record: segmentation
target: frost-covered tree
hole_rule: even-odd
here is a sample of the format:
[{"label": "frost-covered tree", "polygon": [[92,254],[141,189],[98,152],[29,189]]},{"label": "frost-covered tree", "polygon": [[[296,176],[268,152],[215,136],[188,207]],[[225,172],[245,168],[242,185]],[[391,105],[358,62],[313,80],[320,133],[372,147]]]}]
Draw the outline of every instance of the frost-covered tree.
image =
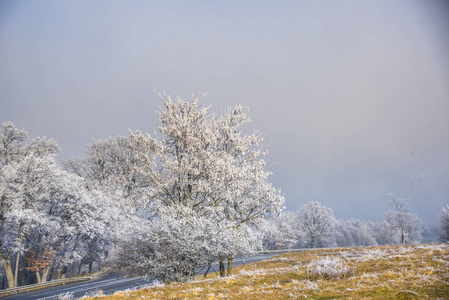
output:
[{"label": "frost-covered tree", "polygon": [[55,156],[58,147],[53,141],[38,138],[26,144],[26,133],[15,129],[10,123],[4,123],[2,137],[2,166],[0,174],[1,212],[0,235],[0,259],[5,270],[9,288],[17,286],[20,260],[25,247],[27,255],[25,268],[29,271],[34,271],[39,281],[46,281],[51,267],[59,265],[61,269],[70,261],[79,259],[79,251],[87,241],[106,235],[106,228],[111,222],[107,223],[114,214],[113,209],[114,205],[100,192],[87,190],[84,180],[77,175],[66,172],[56,163]]},{"label": "frost-covered tree", "polygon": [[405,211],[406,201],[404,197],[396,198],[393,194],[389,194],[391,198],[389,203],[393,208],[394,210],[390,209],[385,213],[383,221],[378,227],[383,237],[380,238],[385,241],[377,241],[381,244],[413,244],[421,242],[423,229],[422,225],[422,221],[416,214],[410,213]]},{"label": "frost-covered tree", "polygon": [[139,181],[133,175],[133,168],[135,161],[130,146],[129,136],[117,136],[104,139],[94,139],[91,144],[86,146],[86,153],[84,158],[80,158],[70,159],[64,162],[64,167],[68,170],[84,178],[90,190],[96,189],[99,190],[105,190],[112,194],[119,192],[122,196],[123,200],[131,196],[133,191],[137,190]]},{"label": "frost-covered tree", "polygon": [[322,205],[316,201],[311,201],[303,206],[298,212],[299,218],[299,228],[305,235],[305,246],[312,247],[312,248],[330,246],[335,243],[334,239],[335,225],[336,221],[333,212],[333,210]]},{"label": "frost-covered tree", "polygon": [[[38,224],[47,222],[44,212],[47,200],[50,196],[50,191],[48,179],[51,174],[51,169],[47,167],[49,162],[49,157],[38,158],[30,155],[25,157],[20,163],[12,162],[3,168],[3,172],[2,185],[4,185],[4,191],[3,196],[6,201],[8,208],[3,214],[4,218],[1,230],[0,251],[2,262],[7,276],[9,288],[17,286],[18,267],[24,239],[33,229]],[[15,263],[14,273],[10,262],[13,256],[15,253]]]},{"label": "frost-covered tree", "polygon": [[[210,218],[221,224],[228,224],[241,238],[247,241],[251,240],[251,235],[246,235],[251,227],[256,225],[259,220],[281,211],[284,200],[279,190],[275,189],[268,180],[270,173],[266,169],[266,164],[262,157],[266,152],[261,147],[262,137],[258,134],[243,134],[242,126],[249,121],[241,105],[217,118],[199,105],[198,96],[194,96],[191,102],[177,98],[173,101],[169,96],[161,95],[164,111],[158,113],[161,125],[159,129],[160,138],[154,138],[139,131],[131,133],[131,149],[137,162],[134,168],[136,178],[140,180],[146,194],[150,214],[156,211],[155,207],[173,207],[182,214],[184,210],[193,212],[199,217]],[[241,242],[236,240],[237,245],[228,244],[230,248],[216,253],[220,262],[220,271],[224,275],[224,260],[228,258],[228,274],[232,270],[232,256],[242,252]],[[253,248],[248,245],[247,251]]]},{"label": "frost-covered tree", "polygon": [[[4,252],[16,251],[16,264],[19,259],[24,239],[28,242],[29,247],[36,259],[52,254],[52,260],[42,268],[37,270],[38,281],[46,281],[50,269],[57,261],[63,269],[62,263],[68,264],[67,258],[78,259],[75,254],[84,242],[106,234],[107,221],[111,212],[111,203],[106,203],[107,199],[98,192],[90,192],[85,189],[84,181],[76,175],[67,173],[58,166],[52,156],[42,157],[26,156],[20,163],[12,163],[3,169],[4,179],[3,184],[10,207],[1,240]],[[5,266],[6,273],[11,275],[9,270]],[[17,268],[14,276],[17,281]]]},{"label": "frost-covered tree", "polygon": [[392,230],[399,230],[400,232],[400,240],[401,244],[405,244],[405,218],[404,213],[405,215],[404,207],[406,204],[405,199],[404,197],[398,198],[393,195],[394,194],[388,194],[391,196],[390,205],[392,205],[395,209],[395,211],[390,211],[386,213],[385,219],[390,226]]},{"label": "frost-covered tree", "polygon": [[374,234],[374,236],[378,245],[385,245],[398,244],[397,239],[396,237],[392,235],[390,230],[389,225],[385,220],[382,220],[378,222],[373,222],[371,228]]},{"label": "frost-covered tree", "polygon": [[[23,171],[23,175],[29,177],[21,179],[28,180],[28,194],[24,195],[20,198],[14,198],[10,195],[11,189],[7,182],[6,178],[18,170],[13,170],[21,162],[30,162],[35,158],[51,156],[55,155],[59,149],[55,141],[40,137],[29,140],[27,131],[17,129],[11,122],[3,122],[1,126],[0,145],[0,177],[0,215],[0,261],[5,269],[9,287],[13,287],[17,286],[17,280],[19,261],[22,247],[23,237],[23,231],[26,230],[26,218],[30,219],[38,215],[33,214],[23,219],[24,214],[21,208],[26,209],[32,202],[36,192],[40,193],[39,186],[39,179],[30,177],[30,172]],[[17,228],[16,235],[8,234],[13,230],[12,227]],[[15,265],[14,272],[11,260],[15,257]],[[45,188],[43,188],[41,193],[45,193]]]},{"label": "frost-covered tree", "polygon": [[[102,256],[103,252],[101,248],[104,244],[104,241],[110,239],[111,235],[111,229],[120,225],[119,222],[123,219],[118,215],[120,212],[111,199],[103,193],[99,191],[88,191],[79,187],[85,184],[83,180],[74,175],[71,184],[65,184],[69,188],[64,194],[60,193],[59,199],[55,199],[49,215],[57,224],[50,232],[46,231],[43,232],[56,255],[55,263],[59,270],[59,277],[64,276],[67,266],[75,262],[80,263],[90,258],[95,257]],[[76,186],[79,190],[73,190]],[[94,249],[98,252],[93,253]]]},{"label": "frost-covered tree", "polygon": [[136,164],[137,162],[132,151],[130,137],[124,136],[117,136],[104,139],[94,139],[92,143],[86,146],[86,153],[84,158],[77,158],[68,160],[64,163],[64,167],[68,170],[84,178],[89,190],[100,190],[116,201],[128,208],[140,209],[142,206],[140,192],[145,191],[149,184],[145,178],[139,178]]},{"label": "frost-covered tree", "polygon": [[[123,219],[118,223],[127,223],[126,216],[135,216],[139,214],[142,209],[141,197],[139,193],[145,191],[146,181],[136,177],[136,162],[130,146],[130,137],[126,136],[117,136],[104,139],[94,139],[91,144],[86,146],[86,152],[84,157],[67,160],[63,165],[66,169],[84,178],[86,185],[90,191],[100,191],[112,201],[115,202],[113,206],[115,211],[112,215],[118,215]],[[105,251],[114,255],[118,242],[128,235],[123,229],[115,226],[117,224],[111,224],[107,240],[99,236],[95,237],[95,241],[88,241],[88,248],[80,261],[80,265],[78,268],[79,272],[83,264],[88,264],[91,271],[93,261],[101,264]]]},{"label": "frost-covered tree", "polygon": [[337,246],[343,247],[360,246],[376,246],[377,244],[374,233],[372,229],[372,223],[354,219],[348,220],[338,220],[336,224],[336,230],[335,234]]},{"label": "frost-covered tree", "polygon": [[449,242],[449,205],[446,205],[442,210],[440,216],[440,234],[439,238],[440,242],[447,243]]},{"label": "frost-covered tree", "polygon": [[272,250],[277,249],[290,249],[296,247],[300,242],[304,240],[303,232],[298,229],[298,215],[293,212],[283,211],[278,217],[272,218],[266,220],[262,224],[261,229],[263,233],[263,244],[264,248]]},{"label": "frost-covered tree", "polygon": [[[278,190],[272,186],[268,179],[270,173],[263,158],[266,152],[261,145],[262,137],[259,133],[245,134],[242,127],[250,121],[241,104],[217,117],[199,104],[197,95],[190,101],[159,94],[163,101],[163,110],[158,113],[160,123],[159,132],[153,136],[136,131],[130,133],[130,137],[114,137],[94,141],[87,149],[85,158],[70,160],[65,165],[67,169],[83,177],[90,190],[99,189],[121,205],[121,217],[130,219],[123,223],[136,223],[134,227],[127,226],[113,230],[114,240],[123,251],[121,257],[132,257],[127,254],[137,255],[140,259],[130,259],[129,268],[143,269],[151,264],[138,264],[146,254],[149,260],[173,269],[177,265],[192,266],[196,267],[211,260],[220,260],[220,275],[225,275],[224,261],[228,259],[228,275],[232,269],[232,260],[235,255],[247,253],[261,247],[261,240],[256,229],[262,219],[279,214],[283,207],[284,199]],[[189,251],[191,257],[161,253],[160,243],[165,243],[164,249],[184,247],[196,251],[199,238],[191,240],[192,236],[202,236],[209,241],[216,240],[201,257]],[[207,231],[204,226],[189,226],[200,220],[208,224]],[[148,267],[148,271],[154,276],[161,268]],[[167,277],[178,280],[180,274]],[[180,245],[176,237],[186,242]],[[163,222],[172,222],[172,227],[168,226]],[[178,229],[175,224],[185,224]],[[169,234],[170,230],[179,234]],[[187,241],[193,241],[192,246]],[[137,240],[133,237],[142,237]],[[170,260],[167,255],[172,255]]]},{"label": "frost-covered tree", "polygon": [[[226,174],[221,174],[222,191],[226,195],[219,211],[224,218],[237,230],[242,226],[257,226],[260,220],[272,216],[276,216],[282,211],[284,199],[279,190],[275,189],[267,178],[272,174],[266,168],[266,162],[262,157],[268,153],[261,145],[263,139],[261,135],[256,132],[252,134],[243,134],[243,126],[251,120],[244,111],[242,105],[238,105],[233,109],[224,114],[217,119],[214,125],[218,132],[218,150],[225,158]],[[233,255],[228,255],[228,276],[231,273],[232,259]]]},{"label": "frost-covered tree", "polygon": [[38,157],[41,156],[54,155],[60,150],[57,144],[54,140],[43,137],[38,137],[29,141],[28,133],[24,129],[20,130],[15,127],[11,122],[3,122],[1,126],[0,145],[0,167],[3,167],[13,162],[19,162],[26,156],[31,154]]}]

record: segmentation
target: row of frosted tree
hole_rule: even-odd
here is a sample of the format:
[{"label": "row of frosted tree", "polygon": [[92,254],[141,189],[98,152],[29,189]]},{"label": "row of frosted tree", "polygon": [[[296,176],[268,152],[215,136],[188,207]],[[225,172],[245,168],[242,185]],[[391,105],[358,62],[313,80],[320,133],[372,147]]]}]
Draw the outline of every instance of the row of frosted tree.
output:
[{"label": "row of frosted tree", "polygon": [[167,283],[192,279],[199,270],[209,270],[213,261],[218,261],[220,276],[231,275],[233,258],[265,248],[275,248],[368,245],[392,243],[409,243],[419,241],[420,229],[409,230],[409,226],[421,227],[419,218],[403,211],[403,198],[392,198],[393,205],[400,205],[379,224],[356,221],[335,221],[332,211],[316,202],[307,203],[298,213],[282,213],[284,202],[281,192],[270,183],[262,137],[258,132],[248,133],[244,126],[250,121],[241,104],[219,115],[212,114],[207,107],[201,107],[196,96],[188,101],[159,94],[163,101],[162,111],[158,113],[160,126],[153,135],[132,130],[128,135],[95,140],[87,147],[84,157],[66,161],[60,166],[55,158],[60,148],[55,141],[45,138],[30,139],[26,132],[7,122],[2,124],[0,140],[0,277],[3,288],[77,275],[106,267],[130,275],[150,275]]},{"label": "row of frosted tree", "polygon": [[[405,210],[406,201],[404,197],[396,197],[390,193],[389,209],[385,212],[383,220],[377,222],[354,219],[344,220],[337,220],[334,216],[333,210],[315,201],[307,203],[298,212],[282,212],[277,218],[264,221],[264,247],[270,249],[306,248],[327,247],[342,247],[405,244],[417,244],[421,242],[423,229],[422,222],[418,216]],[[446,215],[449,211],[449,206],[443,209],[441,220],[449,219]],[[441,241],[446,241],[441,235]]]},{"label": "row of frosted tree", "polygon": [[84,158],[68,160],[61,166],[56,163],[55,156],[59,149],[55,141],[45,138],[29,139],[27,133],[10,123],[3,123],[0,144],[1,177],[0,188],[0,258],[8,288],[30,281],[30,275],[39,282],[62,276],[70,269],[73,275],[74,265],[90,265],[91,271],[93,262],[105,262],[128,274],[148,274],[167,282],[188,280],[194,276],[198,269],[207,268],[213,261],[220,261],[220,275],[230,274],[234,256],[252,252],[261,247],[261,233],[257,230],[260,220],[278,215],[283,209],[284,199],[279,190],[272,186],[264,157],[267,153],[262,144],[262,136],[256,132],[248,134],[241,128],[250,120],[241,105],[216,116],[200,105],[195,95],[191,102],[161,94],[164,109],[158,114],[160,126],[154,136],[132,130],[129,135],[97,140],[88,145]]}]

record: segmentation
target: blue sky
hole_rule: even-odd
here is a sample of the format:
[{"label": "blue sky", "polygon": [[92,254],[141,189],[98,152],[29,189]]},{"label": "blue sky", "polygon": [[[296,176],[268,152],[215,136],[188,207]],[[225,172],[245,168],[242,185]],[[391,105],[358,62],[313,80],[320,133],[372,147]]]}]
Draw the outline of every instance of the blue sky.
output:
[{"label": "blue sky", "polygon": [[252,121],[248,129],[257,129],[264,133],[273,173],[272,182],[285,193],[287,209],[296,210],[309,201],[316,200],[334,209],[338,218],[380,219],[388,200],[387,193],[402,194],[410,201],[409,211],[418,213],[426,222],[437,224],[439,211],[449,200],[449,36],[449,8],[445,1],[111,1],[3,1],[0,6],[0,121],[11,121],[34,136],[46,135],[57,140],[61,148],[60,160],[83,155],[84,148],[92,139],[127,134],[129,128],[151,132],[158,126],[155,112],[162,104],[153,89],[188,98],[192,93],[209,92],[201,101],[217,112],[240,103],[249,108]]}]

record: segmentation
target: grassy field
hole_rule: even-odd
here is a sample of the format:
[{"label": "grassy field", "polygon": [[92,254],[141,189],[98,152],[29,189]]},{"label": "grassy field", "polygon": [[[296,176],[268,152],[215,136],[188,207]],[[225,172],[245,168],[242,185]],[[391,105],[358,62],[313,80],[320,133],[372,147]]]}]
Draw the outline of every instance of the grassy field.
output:
[{"label": "grassy field", "polygon": [[[186,284],[157,285],[134,291],[122,291],[106,298],[111,299],[332,299],[336,298],[347,299],[449,299],[449,245],[436,245],[391,246],[326,250],[317,250],[279,255],[268,260],[237,267],[233,276],[219,279],[214,273],[206,278],[201,277],[196,281]],[[103,299],[107,296],[90,298],[93,299]]]}]

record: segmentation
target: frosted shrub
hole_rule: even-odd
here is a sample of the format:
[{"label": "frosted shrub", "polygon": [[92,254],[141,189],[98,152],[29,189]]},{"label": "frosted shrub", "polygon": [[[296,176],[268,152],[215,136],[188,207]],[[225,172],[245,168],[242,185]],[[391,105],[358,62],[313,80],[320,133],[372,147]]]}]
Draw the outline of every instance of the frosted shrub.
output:
[{"label": "frosted shrub", "polygon": [[313,248],[333,245],[335,240],[335,223],[336,221],[334,215],[333,210],[322,205],[316,201],[311,201],[305,205],[298,211],[299,217],[299,228],[305,235],[305,246]]},{"label": "frosted shrub", "polygon": [[57,296],[57,299],[60,300],[73,300],[75,299],[73,295],[73,293],[69,292],[65,293],[64,293]]},{"label": "frosted shrub", "polygon": [[[95,297],[101,297],[103,295],[103,291],[99,289],[95,288],[97,289],[94,289],[86,293],[81,299]],[[60,298],[63,299],[75,299],[73,298]]]},{"label": "frosted shrub", "polygon": [[347,276],[353,273],[353,268],[347,266],[345,262],[341,259],[337,257],[325,257],[312,262],[307,266],[307,272],[309,276],[311,275],[314,277],[323,277],[329,279],[339,278]]}]

